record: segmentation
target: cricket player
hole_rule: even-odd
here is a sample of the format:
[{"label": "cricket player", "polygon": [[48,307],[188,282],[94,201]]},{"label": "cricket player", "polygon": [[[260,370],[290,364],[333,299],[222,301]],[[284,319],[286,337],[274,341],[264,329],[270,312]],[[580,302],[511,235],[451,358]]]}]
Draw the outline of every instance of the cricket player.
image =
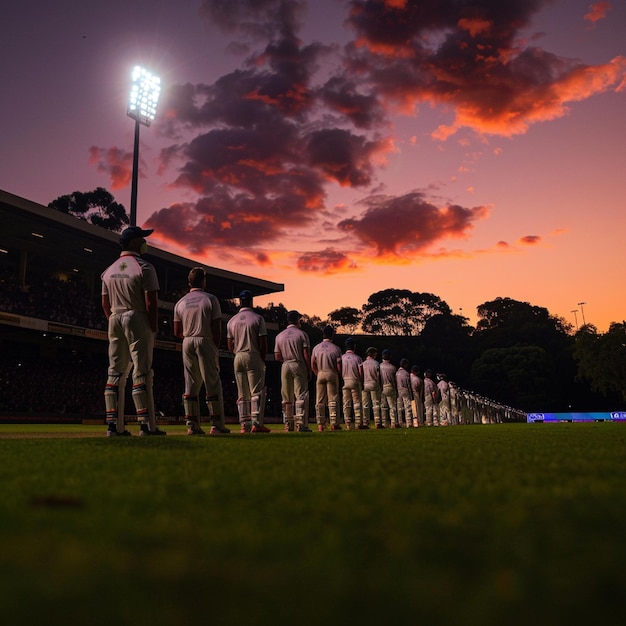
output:
[{"label": "cricket player", "polygon": [[400,361],[399,367],[396,373],[396,377],[398,396],[397,402],[398,408],[398,418],[401,426],[404,421],[405,428],[409,428],[413,426],[413,418],[411,405],[412,399],[412,395],[410,377],[410,363],[408,359],[404,358]]},{"label": "cricket player", "polygon": [[426,426],[439,426],[438,405],[437,399],[438,393],[436,385],[432,377],[434,373],[428,368],[424,373],[424,394],[425,420]]},{"label": "cricket player", "polygon": [[355,429],[362,429],[369,428],[364,425],[362,413],[363,367],[363,360],[355,353],[356,343],[352,337],[345,340],[345,346],[346,350],[342,356],[342,369],[343,387],[342,392],[344,421],[347,430],[350,430],[353,414]]},{"label": "cricket player", "polygon": [[378,353],[377,349],[373,347],[369,347],[366,352],[366,358],[363,364],[363,374],[364,380],[363,385],[362,400],[363,422],[365,426],[369,426],[370,413],[372,413],[374,418],[375,428],[379,429],[383,428],[381,417],[381,398],[382,388],[380,380],[380,363],[376,358]]},{"label": "cricket player", "polygon": [[419,366],[413,365],[411,369],[410,377],[413,400],[412,409],[413,407],[413,427],[424,426],[424,401],[423,397],[424,393],[424,385]]},{"label": "cricket player", "polygon": [[307,334],[301,330],[302,316],[296,311],[291,310],[287,316],[288,326],[276,336],[274,354],[277,361],[282,363],[281,368],[281,389],[283,416],[285,430],[289,432],[294,431],[294,421],[298,432],[312,432],[308,426],[309,394],[308,383],[312,374],[310,358],[310,342]]},{"label": "cricket player", "polygon": [[109,359],[108,375],[104,395],[108,436],[130,436],[130,432],[124,428],[124,398],[126,381],[132,366],[132,396],[140,426],[140,435],[166,435],[157,427],[153,395],[153,372],[152,368],[154,341],[158,326],[158,299],[159,283],[154,266],[141,257],[147,250],[146,237],[153,233],[152,229],[144,230],[137,226],[131,226],[122,232],[120,238],[121,253],[118,259],[103,272],[101,294],[103,311],[108,321]]},{"label": "cricket player", "polygon": [[441,399],[439,403],[439,421],[441,426],[446,426],[451,425],[451,409],[449,385],[448,383],[446,374],[441,373],[436,375],[438,379],[437,386],[439,390]]},{"label": "cricket player", "polygon": [[381,402],[381,417],[382,423],[386,425],[387,421],[392,429],[398,427],[396,408],[397,398],[396,368],[391,362],[391,352],[386,349],[381,354],[382,360],[380,367],[380,371],[382,387]]},{"label": "cricket player", "polygon": [[224,406],[219,364],[219,347],[221,339],[221,306],[216,296],[206,292],[206,273],[202,267],[193,267],[188,275],[189,292],[178,301],[174,308],[174,335],[182,340],[182,353],[185,385],[183,402],[189,435],[201,435],[205,434],[200,425],[200,416],[199,393],[204,382],[206,401],[212,425],[210,431],[212,435],[231,432],[224,425]]},{"label": "cricket player", "polygon": [[265,377],[266,371],[265,361],[267,353],[267,332],[264,318],[253,310],[253,296],[250,290],[244,290],[239,295],[240,311],[227,322],[227,338],[228,348],[234,355],[234,371],[238,392],[237,406],[242,433],[268,433],[272,431],[264,425],[264,416],[266,397]]},{"label": "cricket player", "polygon": [[326,423],[326,414],[327,408],[331,430],[341,430],[337,412],[337,402],[340,385],[339,376],[341,372],[341,365],[342,353],[340,348],[332,341],[335,333],[333,326],[327,325],[323,331],[323,341],[312,348],[311,365],[312,371],[316,376],[316,419],[319,431],[323,431]]}]

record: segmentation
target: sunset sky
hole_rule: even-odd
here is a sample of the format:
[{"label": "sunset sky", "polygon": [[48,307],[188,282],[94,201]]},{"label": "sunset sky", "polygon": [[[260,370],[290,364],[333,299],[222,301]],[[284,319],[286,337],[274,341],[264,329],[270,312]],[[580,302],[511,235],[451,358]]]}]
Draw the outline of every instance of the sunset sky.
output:
[{"label": "sunset sky", "polygon": [[106,3],[64,0],[47,3],[25,0],[4,11],[0,63],[2,94],[0,101],[0,188],[45,205],[60,195],[106,187],[129,211],[134,122],[126,116],[131,68],[140,63],[161,76],[163,93],[154,125],[141,128],[138,222],[155,229],[151,244],[210,265],[286,284],[284,293],[258,299],[256,304],[279,303],[322,318],[342,306],[362,307],[370,294],[389,287],[436,294],[475,324],[477,306],[501,295],[541,306],[572,323],[586,321],[605,331],[611,321],[626,320],[626,290],[623,277],[626,258],[626,3],[622,0],[376,0],[111,0]]}]

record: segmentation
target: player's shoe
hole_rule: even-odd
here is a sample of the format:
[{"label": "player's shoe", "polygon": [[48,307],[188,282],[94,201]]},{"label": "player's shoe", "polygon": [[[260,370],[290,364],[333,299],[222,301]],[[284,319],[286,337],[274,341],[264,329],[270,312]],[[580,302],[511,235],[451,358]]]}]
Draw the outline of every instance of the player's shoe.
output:
[{"label": "player's shoe", "polygon": [[293,422],[285,422],[284,427],[285,432],[293,432],[294,430],[294,426]]},{"label": "player's shoe", "polygon": [[251,432],[254,433],[270,433],[271,431],[269,428],[264,425],[262,425],[257,423],[252,425]]},{"label": "player's shoe", "polygon": [[193,426],[188,426],[187,431],[187,435],[204,435],[206,434],[204,430],[201,427],[192,425]]},{"label": "player's shoe", "polygon": [[382,424],[376,424],[375,428],[378,429],[383,429],[386,427]]},{"label": "player's shoe", "polygon": [[108,437],[110,437],[131,436],[131,435],[130,431],[126,430],[119,432],[116,430],[107,430],[106,435]]},{"label": "player's shoe", "polygon": [[139,436],[163,436],[167,434],[166,432],[158,428],[158,427],[153,431],[150,430],[147,424],[141,424],[140,429]]},{"label": "player's shoe", "polygon": [[243,434],[248,434],[251,432],[251,428],[252,428],[250,424],[241,424],[240,433]]},{"label": "player's shoe", "polygon": [[312,430],[307,426],[303,424],[299,424],[297,427],[297,432],[312,432]]},{"label": "player's shoe", "polygon": [[208,434],[213,435],[228,434],[231,432],[228,428],[218,425],[212,425]]},{"label": "player's shoe", "polygon": [[342,430],[342,426],[339,424],[332,424],[331,426],[331,430],[334,431],[340,431]]},{"label": "player's shoe", "polygon": [[318,424],[317,428],[318,432],[323,432],[325,429],[324,425],[322,424]]}]

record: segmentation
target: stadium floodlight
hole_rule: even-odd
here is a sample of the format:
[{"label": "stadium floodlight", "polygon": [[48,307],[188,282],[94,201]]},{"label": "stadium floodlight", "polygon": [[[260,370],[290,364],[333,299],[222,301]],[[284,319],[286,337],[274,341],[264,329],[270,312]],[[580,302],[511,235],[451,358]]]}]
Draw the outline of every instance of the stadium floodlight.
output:
[{"label": "stadium floodlight", "polygon": [[136,226],[138,169],[139,161],[139,133],[140,125],[150,126],[156,115],[156,109],[161,89],[160,78],[139,65],[132,69],[131,77],[132,83],[127,111],[127,115],[135,120],[135,130],[133,160],[130,217],[130,226]]}]

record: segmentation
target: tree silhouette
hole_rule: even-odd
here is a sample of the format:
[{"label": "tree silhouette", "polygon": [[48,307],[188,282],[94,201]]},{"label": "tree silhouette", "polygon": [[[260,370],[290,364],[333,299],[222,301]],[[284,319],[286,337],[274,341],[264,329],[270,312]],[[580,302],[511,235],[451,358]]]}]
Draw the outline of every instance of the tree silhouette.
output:
[{"label": "tree silhouette", "polygon": [[419,334],[430,317],[439,313],[450,314],[451,310],[447,303],[434,294],[414,292],[404,289],[387,289],[372,294],[362,309],[363,313],[361,323],[363,330],[367,333],[376,334],[410,336]]},{"label": "tree silhouette", "polygon": [[340,330],[345,329],[349,334],[353,334],[357,329],[361,320],[361,312],[357,309],[353,307],[342,307],[329,313],[328,316],[329,320],[337,324]]},{"label": "tree silhouette", "polygon": [[115,232],[121,231],[123,227],[129,224],[129,218],[123,205],[117,203],[111,193],[99,186],[95,190],[88,192],[82,192],[76,191],[71,194],[60,196],[48,204],[49,207],[62,212]]},{"label": "tree silhouette", "polygon": [[610,326],[607,333],[599,334],[594,326],[589,324],[582,327],[576,335],[575,342],[574,357],[578,365],[579,376],[591,382],[591,388],[607,396],[614,391],[621,394],[622,399],[626,401],[626,322],[618,323],[614,322]]}]

